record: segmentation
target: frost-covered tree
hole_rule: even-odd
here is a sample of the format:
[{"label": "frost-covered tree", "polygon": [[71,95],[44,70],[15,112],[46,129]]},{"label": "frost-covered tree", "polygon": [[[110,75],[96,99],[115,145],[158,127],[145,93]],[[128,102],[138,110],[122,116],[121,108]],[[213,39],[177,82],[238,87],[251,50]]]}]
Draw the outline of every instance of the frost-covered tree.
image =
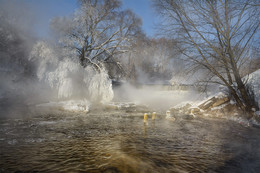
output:
[{"label": "frost-covered tree", "polygon": [[157,10],[162,16],[165,19],[162,28],[164,32],[179,41],[180,49],[184,56],[198,69],[204,69],[210,76],[211,82],[226,86],[232,96],[236,101],[238,106],[247,112],[251,112],[253,108],[258,109],[252,94],[241,74],[243,66],[252,60],[252,47],[259,38],[260,20],[259,16],[260,14],[259,1],[230,0],[214,0],[210,1],[204,0],[185,1],[177,0],[154,0],[154,4]]},{"label": "frost-covered tree", "polygon": [[49,99],[54,100],[88,99],[93,102],[106,102],[110,101],[113,97],[112,85],[110,80],[106,71],[102,69],[101,73],[98,73],[90,67],[83,68],[80,64],[78,59],[71,57],[76,57],[75,52],[68,52],[67,49],[59,49],[61,48],[44,41],[40,41],[34,45],[33,49],[30,55],[30,60],[36,64],[37,70],[36,74],[41,84],[47,86],[43,89],[49,91],[50,95]]},{"label": "frost-covered tree", "polygon": [[81,64],[83,67],[90,66],[100,72],[104,62],[114,63],[119,65],[114,59],[115,56],[126,51],[136,35],[141,32],[140,27],[141,21],[134,13],[129,10],[120,10],[121,1],[117,0],[80,0],[80,7],[71,18],[54,18],[51,23],[53,30],[60,34],[60,43],[67,48],[76,51]]}]

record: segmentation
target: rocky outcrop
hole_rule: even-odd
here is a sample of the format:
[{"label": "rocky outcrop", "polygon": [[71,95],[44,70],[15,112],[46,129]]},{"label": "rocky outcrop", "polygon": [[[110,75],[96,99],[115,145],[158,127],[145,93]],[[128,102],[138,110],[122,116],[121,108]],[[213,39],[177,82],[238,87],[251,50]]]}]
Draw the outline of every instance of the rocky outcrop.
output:
[{"label": "rocky outcrop", "polygon": [[170,113],[173,115],[178,115],[189,114],[189,111],[192,105],[188,103],[182,106],[176,107],[174,107],[170,109]]},{"label": "rocky outcrop", "polygon": [[233,115],[237,115],[242,114],[242,112],[236,105],[231,103],[229,97],[225,96],[223,94],[221,95],[212,97],[204,101],[196,106],[192,106],[192,105],[187,103],[187,104],[181,106],[175,107],[170,109],[171,113],[172,114],[178,117],[179,116],[186,118],[190,118],[198,116],[205,116],[220,117]]},{"label": "rocky outcrop", "polygon": [[230,101],[231,100],[227,97],[213,97],[209,99],[204,102],[198,106],[200,109],[204,110],[208,110],[212,108],[220,106]]},{"label": "rocky outcrop", "polygon": [[199,108],[193,108],[191,104],[188,103],[186,104],[185,105],[171,108],[170,111],[171,115],[172,115],[177,118],[180,117],[186,119],[192,119],[196,116],[193,115],[196,114],[200,112]]}]

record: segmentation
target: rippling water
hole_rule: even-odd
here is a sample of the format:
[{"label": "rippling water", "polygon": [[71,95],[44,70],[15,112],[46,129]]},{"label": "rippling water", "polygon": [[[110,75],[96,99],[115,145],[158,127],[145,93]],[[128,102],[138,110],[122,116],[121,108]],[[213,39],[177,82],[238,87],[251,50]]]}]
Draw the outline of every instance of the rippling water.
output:
[{"label": "rippling water", "polygon": [[174,122],[160,118],[153,122],[149,120],[148,124],[144,124],[142,116],[137,116],[132,113],[109,111],[111,112],[99,112],[87,114],[65,113],[41,115],[34,117],[29,117],[21,119],[5,119],[0,121],[0,172],[14,172],[18,171],[27,172],[260,172],[260,130],[252,127],[245,127],[236,122],[218,119],[201,119],[197,118],[192,120],[178,119]]}]

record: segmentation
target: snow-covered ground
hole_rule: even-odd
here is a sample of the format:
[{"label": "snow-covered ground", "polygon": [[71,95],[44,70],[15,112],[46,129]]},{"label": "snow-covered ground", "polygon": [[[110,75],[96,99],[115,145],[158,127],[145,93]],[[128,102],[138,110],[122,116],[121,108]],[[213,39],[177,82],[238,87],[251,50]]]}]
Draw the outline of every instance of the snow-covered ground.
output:
[{"label": "snow-covered ground", "polygon": [[53,102],[45,103],[37,105],[36,107],[43,108],[48,108],[59,109],[69,111],[83,112],[87,112],[89,111],[90,103],[88,100],[68,100],[70,101]]},{"label": "snow-covered ground", "polygon": [[260,106],[260,69],[256,71],[245,77],[244,80],[248,80],[248,83],[252,88],[254,92],[256,101],[258,102],[259,108]]},{"label": "snow-covered ground", "polygon": [[[260,69],[256,71],[243,78],[243,79],[251,88],[254,92],[256,101],[258,102],[260,108]],[[174,107],[177,108],[184,106],[188,103],[192,105],[193,107],[197,107],[203,103],[204,103],[210,98],[214,97],[220,99],[226,97],[226,96],[227,95],[220,90],[219,91],[211,92],[214,94],[212,94],[207,97],[197,97],[199,98],[193,101],[191,100],[184,101],[186,102],[181,102]],[[232,104],[234,104],[234,101],[232,100],[229,102]]]}]

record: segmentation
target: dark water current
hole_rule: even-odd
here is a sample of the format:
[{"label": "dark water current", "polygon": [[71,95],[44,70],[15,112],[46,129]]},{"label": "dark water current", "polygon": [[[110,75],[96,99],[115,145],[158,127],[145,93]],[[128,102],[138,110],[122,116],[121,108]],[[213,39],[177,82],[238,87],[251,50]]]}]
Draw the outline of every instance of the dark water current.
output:
[{"label": "dark water current", "polygon": [[204,119],[196,118],[192,120],[178,119],[173,122],[160,118],[153,122],[149,120],[148,124],[144,124],[142,116],[137,116],[133,113],[111,111],[109,112],[99,112],[86,114],[68,113],[60,112],[60,113],[40,115],[31,117],[16,119],[4,119],[0,120],[0,172],[138,172],[175,172],[179,173],[186,172],[243,172],[247,173],[252,172],[260,172],[260,129],[252,127],[245,127],[236,122],[220,119]]}]

